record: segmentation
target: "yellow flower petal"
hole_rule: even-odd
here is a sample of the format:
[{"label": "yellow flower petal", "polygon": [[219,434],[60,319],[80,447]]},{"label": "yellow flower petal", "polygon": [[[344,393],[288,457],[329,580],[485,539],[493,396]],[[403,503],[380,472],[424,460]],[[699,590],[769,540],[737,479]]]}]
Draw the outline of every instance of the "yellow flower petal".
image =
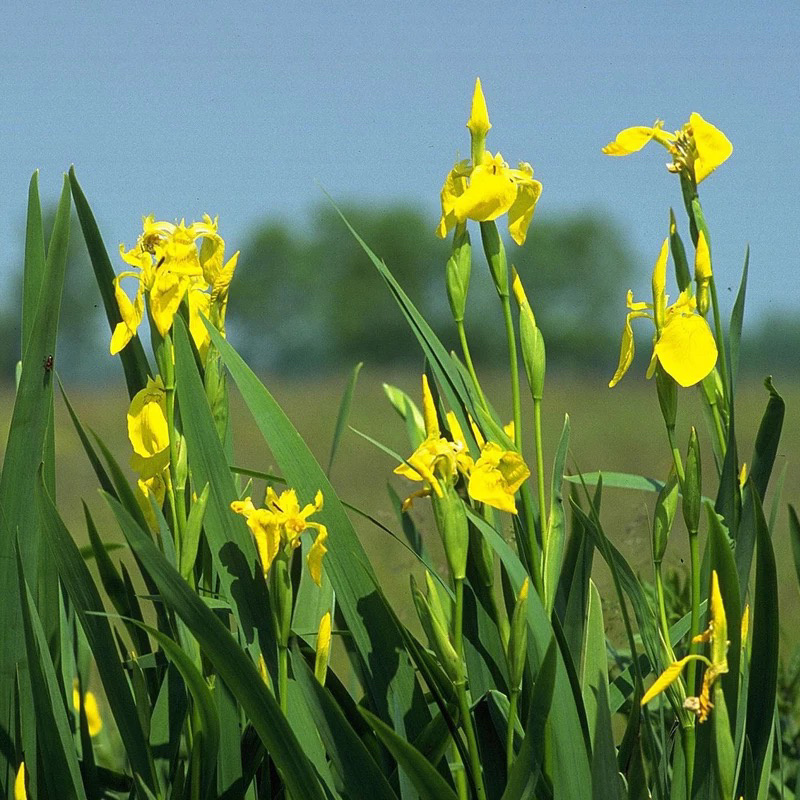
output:
[{"label": "yellow flower petal", "polygon": [[634,341],[631,323],[633,313],[629,313],[626,318],[621,341],[620,353],[618,365],[614,375],[608,384],[609,388],[613,388],[625,374],[629,368],[632,362],[634,354]]},{"label": "yellow flower petal", "polygon": [[668,253],[668,238],[664,238],[659,256],[654,266],[652,278],[653,305],[657,326],[662,325],[666,302],[666,273]]},{"label": "yellow flower petal", "polygon": [[699,183],[725,161],[729,158],[733,151],[733,146],[723,132],[704,120],[700,114],[694,112],[690,115],[689,124],[692,137],[694,141],[697,153],[694,164],[696,182]]},{"label": "yellow flower petal", "polygon": [[666,669],[656,680],[644,695],[641,700],[641,705],[643,706],[659,694],[667,689],[673,683],[678,679],[683,668],[689,661],[694,660],[707,661],[703,656],[695,655],[689,655],[669,665]]},{"label": "yellow flower petal", "polygon": [[[88,725],[88,729],[91,737],[96,736],[102,730],[103,724],[95,695],[90,691],[85,691],[83,699],[83,703]],[[76,712],[80,711],[81,700],[77,682],[73,684],[73,706]]]},{"label": "yellow flower petal", "polygon": [[276,515],[265,509],[255,509],[247,518],[247,523],[254,537],[263,571],[265,578],[280,548],[281,540],[280,528]]},{"label": "yellow flower petal", "polygon": [[627,128],[619,132],[614,140],[602,148],[602,152],[607,155],[616,156],[625,156],[631,154],[640,150],[653,139],[660,125],[658,120],[654,127],[638,126]]},{"label": "yellow flower petal", "polygon": [[484,162],[473,169],[470,176],[469,185],[464,193],[453,202],[453,211],[459,223],[470,219],[477,221],[491,221],[509,211],[517,197],[517,185],[510,176],[508,167],[499,153],[493,158],[490,153],[484,153]]},{"label": "yellow flower petal", "polygon": [[517,245],[523,245],[526,239],[528,228],[532,220],[535,208],[542,191],[542,184],[538,181],[532,179],[533,172],[531,168],[529,180],[517,182],[517,195],[508,213],[508,226],[510,235]]},{"label": "yellow flower petal", "polygon": [[188,293],[189,321],[189,330],[202,361],[204,362],[210,345],[210,335],[201,318],[201,314],[206,317],[210,317],[211,296],[199,288],[192,287]]},{"label": "yellow flower petal", "polygon": [[457,220],[453,209],[457,198],[463,194],[467,186],[467,176],[471,170],[465,160],[457,163],[446,177],[440,195],[442,214],[436,233],[440,238],[446,238],[450,230],[456,226]]},{"label": "yellow flower petal", "polygon": [[159,375],[156,379],[148,378],[147,386],[136,394],[132,400],[127,415],[128,435],[134,451],[137,455],[148,458],[160,453],[169,447],[169,435],[166,414],[166,395],[163,383]]},{"label": "yellow flower petal", "polygon": [[322,578],[322,561],[324,554],[328,551],[325,545],[328,535],[326,527],[321,524],[317,526],[318,530],[317,535],[308,553],[307,562],[310,574],[317,586],[321,586]]},{"label": "yellow flower petal", "polygon": [[655,354],[665,371],[683,387],[695,385],[708,375],[716,364],[718,351],[711,329],[705,319],[697,314],[680,311],[672,314],[668,312],[666,321],[654,350]]},{"label": "yellow flower petal", "polygon": [[440,436],[440,431],[436,409],[432,394],[429,385],[427,375],[423,374],[422,379],[423,409],[427,437]]},{"label": "yellow flower petal", "polygon": [[163,337],[171,329],[174,317],[189,287],[190,283],[188,279],[170,271],[166,271],[162,268],[158,273],[150,293],[150,313],[157,328]]},{"label": "yellow flower petal", "polygon": [[509,513],[517,513],[514,495],[531,472],[519,454],[504,450],[494,442],[487,442],[483,449],[481,455],[470,474],[468,485],[468,494],[473,499]]}]

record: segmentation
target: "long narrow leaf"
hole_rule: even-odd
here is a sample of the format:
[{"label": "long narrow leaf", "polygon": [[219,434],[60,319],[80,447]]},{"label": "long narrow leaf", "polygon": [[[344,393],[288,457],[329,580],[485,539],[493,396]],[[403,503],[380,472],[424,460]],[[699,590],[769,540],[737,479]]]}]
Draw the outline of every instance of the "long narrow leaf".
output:
[{"label": "long narrow leaf", "polygon": [[337,417],[326,474],[330,476],[331,470],[338,447],[341,436],[347,424],[358,377],[364,362],[360,362],[354,367],[341,401]]}]

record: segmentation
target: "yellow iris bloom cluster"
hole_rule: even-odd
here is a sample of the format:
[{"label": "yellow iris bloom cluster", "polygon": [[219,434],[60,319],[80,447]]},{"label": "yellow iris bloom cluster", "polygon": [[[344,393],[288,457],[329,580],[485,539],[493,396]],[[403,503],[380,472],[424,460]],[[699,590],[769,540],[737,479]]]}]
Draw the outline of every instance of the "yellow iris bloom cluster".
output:
[{"label": "yellow iris bloom cluster", "polygon": [[301,544],[300,537],[306,529],[315,529],[317,534],[307,556],[307,562],[310,574],[315,583],[320,587],[322,580],[322,559],[327,550],[325,545],[328,535],[325,525],[308,521],[308,517],[323,509],[323,494],[318,491],[312,504],[307,504],[301,510],[295,489],[285,490],[279,495],[269,486],[266,494],[265,507],[256,509],[250,497],[231,503],[231,510],[245,517],[249,528],[254,536],[265,579],[274,560],[281,552],[289,553]]},{"label": "yellow iris bloom cluster", "polygon": [[467,492],[472,499],[509,513],[516,513],[514,495],[530,474],[530,470],[517,452],[505,449],[496,442],[486,441],[474,422],[471,429],[482,452],[476,461],[470,456],[464,435],[453,412],[447,412],[446,417],[452,440],[442,436],[427,376],[423,375],[422,386],[426,438],[404,464],[397,467],[394,472],[411,480],[426,482],[426,486],[406,499],[404,509],[410,507],[415,497],[428,496],[433,492],[440,498],[443,494],[440,480],[454,484],[460,472],[467,480]]},{"label": "yellow iris bloom cluster", "polygon": [[[115,278],[115,295],[122,319],[113,332],[110,347],[112,356],[121,351],[136,333],[144,315],[144,296],[148,296],[150,316],[162,337],[171,329],[174,316],[186,296],[189,308],[190,331],[201,357],[205,356],[210,340],[199,314],[210,316],[212,304],[216,304],[219,316],[223,321],[229,287],[238,258],[238,250],[228,261],[224,261],[225,242],[217,232],[218,220],[205,215],[202,222],[194,222],[187,227],[183,220],[178,225],[154,219],[153,215],[143,218],[143,232],[134,247],[127,251],[121,243],[120,255],[135,271],[124,271]],[[133,302],[121,287],[122,278],[134,278],[138,284]]]},{"label": "yellow iris bloom cluster", "polygon": [[[495,156],[483,150],[481,143],[479,161],[471,164],[467,161],[457,162],[446,178],[441,191],[442,216],[436,234],[444,239],[457,224],[462,224],[468,219],[481,222],[491,221],[507,213],[509,231],[516,244],[523,245],[542,189],[541,183],[533,179],[533,170],[529,163],[520,162],[517,169],[511,169],[498,152]],[[473,99],[471,115],[467,124],[474,141],[477,137],[482,142],[491,126],[479,78],[477,79]]]}]

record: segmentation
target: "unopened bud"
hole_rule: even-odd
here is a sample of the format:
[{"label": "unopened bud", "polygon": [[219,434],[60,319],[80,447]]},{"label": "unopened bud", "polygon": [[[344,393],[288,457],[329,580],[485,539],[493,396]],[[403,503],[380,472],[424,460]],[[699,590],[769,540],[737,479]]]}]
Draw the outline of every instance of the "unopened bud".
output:
[{"label": "unopened bud", "polygon": [[453,486],[445,483],[442,487],[442,496],[432,495],[432,502],[435,521],[443,542],[445,553],[453,580],[465,579],[466,575],[466,568],[469,539],[468,523],[464,503]]},{"label": "unopened bud", "polygon": [[471,272],[471,243],[465,222],[457,225],[453,241],[453,250],[446,267],[446,283],[448,299],[451,309],[454,321],[458,323],[463,322]]},{"label": "unopened bud", "polygon": [[417,586],[412,575],[411,580],[411,587],[412,595],[419,619],[428,640],[429,648],[435,653],[448,677],[455,683],[463,681],[463,669],[461,660],[450,641],[448,634],[432,612],[429,601]]},{"label": "unopened bud", "polygon": [[519,322],[520,338],[520,345],[526,374],[533,398],[537,400],[542,400],[546,366],[546,356],[544,339],[540,330],[536,325],[534,315],[516,270],[512,266],[512,288],[520,310]]},{"label": "unopened bud", "polygon": [[665,423],[668,428],[674,428],[676,420],[677,408],[677,385],[674,379],[664,371],[662,367],[658,365],[655,373],[657,392],[659,403]]},{"label": "unopened bud", "polygon": [[678,232],[674,212],[670,208],[670,246],[675,268],[676,279],[678,286],[680,292],[684,291],[690,285],[690,277],[687,259],[685,249],[681,238]]},{"label": "unopened bud", "polygon": [[471,152],[473,165],[479,165],[482,161],[485,144],[485,138],[491,126],[480,80],[477,77],[473,96],[470,117],[467,124],[471,137]]},{"label": "unopened bud", "polygon": [[688,446],[683,489],[683,516],[690,534],[696,534],[698,529],[702,496],[701,454],[696,429],[692,426]]},{"label": "unopened bud", "polygon": [[510,687],[511,691],[521,689],[527,652],[527,602],[529,587],[529,581],[526,576],[519,592],[512,615],[508,651],[508,662]]},{"label": "unopened bud", "polygon": [[494,221],[480,223],[483,247],[494,283],[496,289],[501,299],[509,296],[507,260],[503,244]]},{"label": "unopened bud", "polygon": [[673,469],[658,496],[654,512],[652,545],[653,553],[653,561],[657,563],[662,562],[667,545],[676,512],[679,490],[677,478]]}]

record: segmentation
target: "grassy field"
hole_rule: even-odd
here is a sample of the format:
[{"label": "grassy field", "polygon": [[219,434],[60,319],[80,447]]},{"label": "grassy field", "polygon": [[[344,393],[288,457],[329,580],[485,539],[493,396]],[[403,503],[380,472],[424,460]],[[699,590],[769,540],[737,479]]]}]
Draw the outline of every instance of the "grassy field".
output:
[{"label": "grassy field", "polygon": [[[552,376],[548,381],[544,413],[544,442],[551,459],[567,411],[570,416],[572,432],[568,467],[572,472],[601,470],[637,473],[664,479],[671,461],[652,383],[630,379],[610,391],[601,377]],[[389,479],[401,496],[410,491],[410,484],[391,475],[395,463],[365,440],[349,431],[344,436],[330,477],[341,498],[372,514],[393,530],[399,530],[385,490]],[[782,637],[793,646],[799,642],[796,627],[789,623],[798,609],[798,592],[788,536],[786,502],[800,503],[800,468],[788,459],[791,452],[800,452],[800,432],[795,411],[800,400],[800,382],[778,386],[788,405],[783,439],[766,504],[768,512],[779,474],[786,467],[785,489],[774,537],[781,579]],[[111,541],[121,538],[97,493],[97,483],[60,398],[57,402],[57,502],[74,536],[82,543],[85,537],[82,502],[86,501],[103,535]],[[322,465],[327,464],[338,404],[348,376],[342,375],[313,380],[266,379],[266,383],[302,434]],[[419,376],[408,371],[392,373],[368,367],[362,371],[351,414],[351,425],[403,454],[410,453],[402,423],[383,396],[382,381],[395,384],[419,399]],[[608,535],[645,577],[649,577],[650,538],[648,517],[654,496],[648,493],[608,489],[603,498],[603,519]],[[71,390],[71,400],[82,420],[104,440],[121,463],[127,465],[130,453],[125,427],[126,395],[122,385],[115,388]],[[408,574],[419,567],[410,551],[373,524],[355,517],[356,526],[391,599],[409,617]],[[233,389],[232,404],[237,465],[274,472],[272,459],[242,402]],[[749,462],[756,431],[768,396],[758,381],[742,385],[736,402],[741,458]],[[690,421],[699,421],[708,491],[713,492],[713,464],[696,392],[683,392],[679,414],[678,442],[686,443]],[[486,380],[484,387],[507,418],[511,418],[508,386],[499,378]],[[685,551],[685,537],[679,525],[673,535],[665,563],[681,570]],[[607,599],[606,621],[611,630],[617,628],[617,610],[603,569],[598,567],[596,576]],[[8,389],[0,394],[0,442],[5,442],[14,396]],[[530,445],[532,432],[524,432]],[[421,509],[420,525],[426,521]]]}]

